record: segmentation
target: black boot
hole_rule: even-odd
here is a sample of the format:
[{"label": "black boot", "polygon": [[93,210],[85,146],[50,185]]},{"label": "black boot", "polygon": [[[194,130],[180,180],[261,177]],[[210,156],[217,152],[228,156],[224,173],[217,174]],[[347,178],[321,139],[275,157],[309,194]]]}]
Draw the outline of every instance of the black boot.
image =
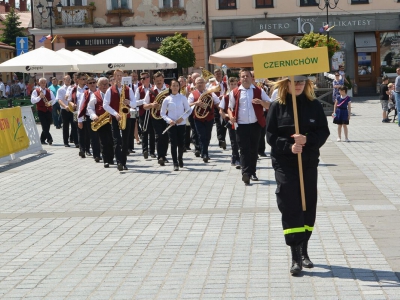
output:
[{"label": "black boot", "polygon": [[298,275],[301,273],[302,267],[301,249],[301,245],[296,245],[298,246],[291,246],[292,258],[292,265],[290,271],[291,274],[294,275]]},{"label": "black boot", "polygon": [[307,249],[308,247],[308,241],[304,241],[302,244],[302,263],[305,269],[306,268],[313,268],[314,266],[308,255]]}]

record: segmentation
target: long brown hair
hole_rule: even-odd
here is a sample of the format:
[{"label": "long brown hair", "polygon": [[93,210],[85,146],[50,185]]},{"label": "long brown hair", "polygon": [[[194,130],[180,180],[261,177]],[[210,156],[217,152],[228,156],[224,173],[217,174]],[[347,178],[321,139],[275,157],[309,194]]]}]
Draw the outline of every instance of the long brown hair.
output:
[{"label": "long brown hair", "polygon": [[[285,78],[276,82],[273,86],[273,90],[278,89],[278,95],[277,102],[278,100],[280,104],[286,104],[286,97],[289,90],[290,79],[289,78]],[[303,93],[306,95],[307,99],[311,101],[315,100],[316,96],[315,95],[313,82],[307,78]]]}]

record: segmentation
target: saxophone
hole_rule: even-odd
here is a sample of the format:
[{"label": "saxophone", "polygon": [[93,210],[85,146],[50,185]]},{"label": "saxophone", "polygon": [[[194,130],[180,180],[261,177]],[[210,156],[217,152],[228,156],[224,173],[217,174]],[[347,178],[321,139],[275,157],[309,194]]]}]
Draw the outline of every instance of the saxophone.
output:
[{"label": "saxophone", "polygon": [[106,112],[105,113],[98,117],[99,118],[91,122],[91,128],[93,131],[97,131],[100,128],[108,123],[112,124],[112,118],[110,114],[111,113]]},{"label": "saxophone", "polygon": [[195,106],[194,111],[195,116],[199,119],[202,119],[207,117],[209,113],[213,106],[214,102],[211,94],[215,92],[219,92],[221,89],[220,85],[217,85],[217,86],[202,93],[199,98],[198,101],[207,104],[207,108],[204,108],[200,106]]},{"label": "saxophone", "polygon": [[[157,95],[154,101],[156,103],[160,105],[162,105],[162,104],[164,100],[169,94],[169,89],[167,89],[157,94]],[[157,115],[157,113],[159,110],[155,108],[152,108],[151,110],[151,114],[154,119],[158,120],[162,118],[162,117]]]},{"label": "saxophone", "polygon": [[122,117],[121,118],[118,123],[119,123],[119,127],[121,130],[125,130],[126,126],[126,124],[127,116],[130,110],[128,106],[124,104],[125,98],[125,84],[123,84],[122,87],[119,106],[119,110],[118,114]]}]

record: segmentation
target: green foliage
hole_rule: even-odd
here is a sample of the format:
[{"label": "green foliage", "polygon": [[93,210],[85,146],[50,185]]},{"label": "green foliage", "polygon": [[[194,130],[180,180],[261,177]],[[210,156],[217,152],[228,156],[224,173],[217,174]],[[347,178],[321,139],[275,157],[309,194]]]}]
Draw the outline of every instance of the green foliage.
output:
[{"label": "green foliage", "polygon": [[175,35],[170,37],[165,38],[162,42],[160,47],[157,52],[158,53],[178,63],[177,64],[178,70],[181,70],[181,68],[186,68],[193,67],[196,61],[195,54],[192,46],[189,41],[185,38],[179,33],[175,33]]},{"label": "green foliage", "polygon": [[16,46],[16,37],[21,37],[25,36],[24,31],[23,33],[23,28],[20,27],[21,23],[19,20],[19,16],[15,13],[15,9],[11,6],[10,11],[7,15],[6,19],[3,22],[4,28],[2,33],[0,36],[0,41],[4,43],[8,44],[14,47]]},{"label": "green foliage", "polygon": [[298,46],[301,48],[307,48],[322,47],[327,46],[328,48],[328,55],[330,59],[334,54],[336,52],[340,50],[340,45],[337,41],[337,40],[331,37],[329,37],[329,41],[327,44],[327,36],[312,32],[308,34],[305,34],[301,40],[299,42]]}]

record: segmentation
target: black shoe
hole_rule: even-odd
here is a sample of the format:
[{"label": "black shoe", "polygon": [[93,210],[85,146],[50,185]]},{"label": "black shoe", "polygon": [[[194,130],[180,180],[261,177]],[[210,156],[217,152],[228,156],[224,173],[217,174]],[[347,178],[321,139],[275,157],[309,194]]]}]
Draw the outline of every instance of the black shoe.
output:
[{"label": "black shoe", "polygon": [[241,169],[241,165],[239,160],[236,160],[235,164],[236,168],[237,169]]},{"label": "black shoe", "polygon": [[47,143],[43,141],[43,142],[40,143],[43,145],[47,145]]},{"label": "black shoe", "polygon": [[109,168],[109,163],[104,163],[104,168]]},{"label": "black shoe", "polygon": [[178,165],[174,165],[174,171],[179,171],[179,166]]},{"label": "black shoe", "polygon": [[184,146],[183,151],[184,153],[187,152],[186,148]]},{"label": "black shoe", "polygon": [[164,162],[163,158],[159,158],[158,161],[158,162],[160,165],[161,166],[165,166],[165,162]]},{"label": "black shoe", "polygon": [[200,157],[200,151],[198,150],[195,151],[195,156],[198,157]]},{"label": "black shoe", "polygon": [[250,179],[253,181],[258,181],[258,177],[254,174],[250,176]]},{"label": "black shoe", "polygon": [[144,159],[148,159],[148,151],[144,151],[143,153]]},{"label": "black shoe", "polygon": [[231,158],[231,166],[236,166],[236,159],[235,158]]},{"label": "black shoe", "polygon": [[292,258],[292,265],[290,269],[290,273],[293,275],[298,275],[301,273],[302,269],[302,264],[301,249],[301,245],[296,245],[298,246],[291,246]]},{"label": "black shoe", "polygon": [[245,172],[242,176],[242,180],[245,184],[246,185],[250,185],[250,178],[248,174],[246,173]]},{"label": "black shoe", "polygon": [[156,158],[156,155],[154,153],[149,156],[152,158]]},{"label": "black shoe", "polygon": [[169,161],[164,157],[163,159],[165,163],[169,163]]},{"label": "black shoe", "polygon": [[263,152],[261,152],[257,154],[261,157],[267,157],[267,155]]},{"label": "black shoe", "polygon": [[60,126],[56,126],[56,129],[61,129],[61,127]]},{"label": "black shoe", "polygon": [[127,166],[125,164],[123,167],[123,170],[128,170]]},{"label": "black shoe", "polygon": [[75,144],[75,148],[79,148],[79,144]]},{"label": "black shoe", "polygon": [[92,156],[92,153],[88,151],[87,150],[85,154],[88,156]]},{"label": "black shoe", "polygon": [[70,145],[68,144],[64,144],[64,147],[70,147]]},{"label": "black shoe", "polygon": [[96,163],[100,162],[101,158],[100,160],[100,157],[96,157],[94,158],[95,162],[98,162]]},{"label": "black shoe", "polygon": [[79,150],[79,155],[81,158],[85,158],[86,157],[84,152],[80,151]]},{"label": "black shoe", "polygon": [[69,139],[69,143],[73,143],[75,142],[71,139]]},{"label": "black shoe", "polygon": [[308,241],[304,241],[302,244],[301,250],[302,252],[302,264],[304,268],[313,268],[314,266],[308,255],[308,249],[307,251],[308,245]]},{"label": "black shoe", "polygon": [[209,157],[207,156],[203,156],[203,160],[206,164],[207,163],[209,162]]},{"label": "black shoe", "polygon": [[51,145],[52,145],[53,141],[54,140],[48,140],[48,144]]},{"label": "black shoe", "polygon": [[183,160],[178,160],[179,166],[181,168],[183,168],[184,164],[183,165]]},{"label": "black shoe", "polygon": [[123,171],[123,165],[119,163],[118,162],[117,168],[119,171]]},{"label": "black shoe", "polygon": [[226,142],[224,141],[220,141],[220,147],[224,150],[226,150]]}]

